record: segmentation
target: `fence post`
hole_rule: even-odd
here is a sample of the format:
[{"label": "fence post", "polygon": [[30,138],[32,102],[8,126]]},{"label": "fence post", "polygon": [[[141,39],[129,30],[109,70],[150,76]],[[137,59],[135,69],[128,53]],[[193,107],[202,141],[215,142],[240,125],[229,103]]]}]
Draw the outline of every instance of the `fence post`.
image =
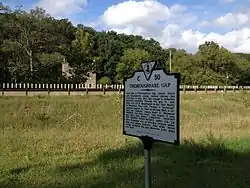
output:
[{"label": "fence post", "polygon": [[70,96],[70,85],[68,88],[68,96]]},{"label": "fence post", "polygon": [[121,94],[121,88],[119,84],[118,88],[119,86],[119,94]]},{"label": "fence post", "polygon": [[89,91],[88,90],[88,85],[87,85],[86,90],[86,92],[87,96]]},{"label": "fence post", "polygon": [[4,96],[4,93],[5,83],[2,83],[2,96]]},{"label": "fence post", "polygon": [[50,96],[50,85],[49,83],[48,92],[48,96]]}]

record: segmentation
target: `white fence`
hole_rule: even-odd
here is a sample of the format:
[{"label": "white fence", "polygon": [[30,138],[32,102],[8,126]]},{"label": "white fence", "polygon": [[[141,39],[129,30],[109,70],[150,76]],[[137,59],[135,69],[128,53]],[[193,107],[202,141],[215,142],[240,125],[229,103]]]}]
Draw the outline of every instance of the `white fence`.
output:
[{"label": "white fence", "polygon": [[0,88],[5,89],[46,89],[85,89],[104,89],[102,88],[111,89],[122,89],[125,87],[121,84],[107,85],[98,84],[94,87],[90,84],[53,84],[35,83],[30,83],[32,84],[26,83],[2,83],[1,85],[0,83]]},{"label": "white fence", "polygon": [[[37,89],[46,90],[50,89],[55,90],[60,90],[73,89],[77,90],[86,89],[95,89],[99,90],[101,89],[120,90],[124,89],[124,85],[121,84],[105,85],[98,84],[93,86],[94,85],[88,84],[56,84],[36,83],[0,83],[0,89],[4,90],[21,89],[19,90],[28,89]],[[250,90],[250,86],[220,86],[204,85],[200,86],[194,85],[180,85],[180,89],[183,90],[230,90],[234,90],[245,89]]]}]

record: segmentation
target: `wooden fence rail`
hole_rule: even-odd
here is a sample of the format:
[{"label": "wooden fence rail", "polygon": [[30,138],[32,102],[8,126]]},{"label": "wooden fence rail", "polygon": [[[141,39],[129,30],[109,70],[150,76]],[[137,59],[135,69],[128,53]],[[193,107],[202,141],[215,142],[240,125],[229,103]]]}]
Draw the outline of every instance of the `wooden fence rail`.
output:
[{"label": "wooden fence rail", "polygon": [[[16,93],[21,92],[25,92],[27,96],[29,92],[48,92],[48,96],[51,92],[68,92],[68,96],[72,92],[86,92],[87,95],[90,92],[103,92],[104,95],[107,92],[117,92],[121,93],[124,89],[124,85],[119,84],[109,85],[104,85],[98,84],[94,86],[96,87],[91,86],[91,84],[87,85],[83,84],[55,84],[35,83],[31,84],[27,83],[0,83],[0,91],[2,91],[2,95],[6,93],[14,92]],[[180,91],[186,92],[187,91],[193,91],[195,92],[202,91],[206,92],[211,91],[217,92],[220,91],[224,92],[231,91],[248,90],[250,93],[250,86],[212,86],[208,85],[203,86],[185,85],[180,85]]]}]

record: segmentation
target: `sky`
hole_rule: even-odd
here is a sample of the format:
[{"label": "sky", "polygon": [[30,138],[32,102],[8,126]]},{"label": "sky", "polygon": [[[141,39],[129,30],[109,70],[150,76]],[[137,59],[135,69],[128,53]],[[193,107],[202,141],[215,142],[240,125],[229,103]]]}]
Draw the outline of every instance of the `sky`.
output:
[{"label": "sky", "polygon": [[22,5],[24,10],[28,10],[37,6],[43,8],[51,15],[57,18],[68,18],[75,25],[80,23],[85,25],[90,26],[99,31],[104,30],[108,31],[113,30],[120,33],[140,35],[146,38],[153,38],[159,42],[163,48],[167,48],[171,47],[183,49],[189,52],[193,53],[197,51],[198,46],[206,41],[213,41],[226,48],[234,52],[250,53],[250,0],[159,0],[145,0],[143,1],[135,0],[48,0],[1,0],[5,5],[9,5],[12,9],[16,6]]}]

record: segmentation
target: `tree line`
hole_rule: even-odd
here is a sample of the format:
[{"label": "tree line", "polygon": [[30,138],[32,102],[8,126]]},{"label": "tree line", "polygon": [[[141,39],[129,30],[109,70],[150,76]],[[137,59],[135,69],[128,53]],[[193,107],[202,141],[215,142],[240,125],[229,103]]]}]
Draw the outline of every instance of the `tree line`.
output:
[{"label": "tree line", "polygon": [[[194,85],[250,85],[250,54],[234,53],[212,41],[207,41],[198,47],[198,51],[194,54],[190,54],[183,49],[165,49],[160,46],[160,43],[153,39],[146,39],[141,36],[119,34],[113,31],[97,31],[92,28],[79,24],[75,26],[67,19],[56,19],[50,15],[43,9],[38,7],[24,12],[20,7],[13,10],[3,4],[0,4],[0,82],[25,83],[81,83],[85,81],[89,72],[93,71],[97,73],[98,82],[102,84],[121,83],[125,76],[131,76],[134,70],[140,68],[141,61],[152,60],[156,60],[169,71],[169,61],[171,53],[171,72],[181,72],[181,84]],[[62,63],[67,62],[71,68],[70,72],[72,76],[66,77],[62,72]]]}]

